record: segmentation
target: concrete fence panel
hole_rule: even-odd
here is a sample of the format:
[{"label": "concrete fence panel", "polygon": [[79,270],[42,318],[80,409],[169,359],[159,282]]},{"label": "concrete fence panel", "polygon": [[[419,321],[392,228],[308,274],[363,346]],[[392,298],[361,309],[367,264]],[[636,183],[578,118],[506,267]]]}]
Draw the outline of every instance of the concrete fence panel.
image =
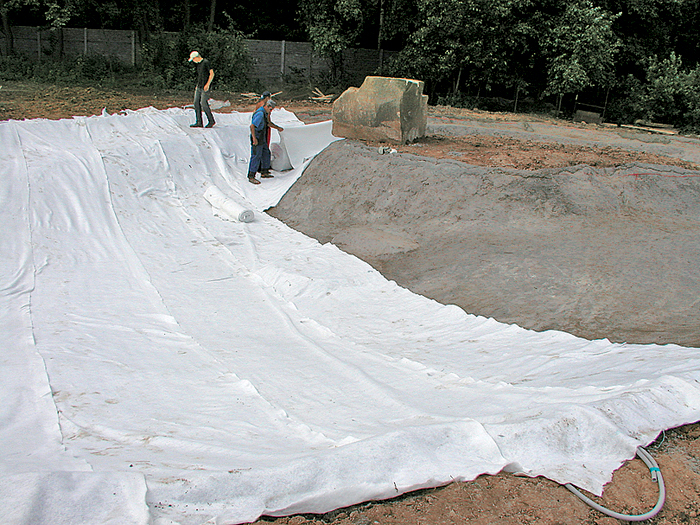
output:
[{"label": "concrete fence panel", "polygon": [[[46,60],[61,54],[67,57],[72,57],[80,55],[95,55],[104,56],[134,66],[138,61],[140,54],[140,47],[135,31],[129,30],[108,30],[83,28],[43,29],[37,27],[21,26],[14,26],[12,30],[15,52],[30,58],[40,61]],[[0,47],[5,48],[5,35],[1,34]]]},{"label": "concrete fence panel", "polygon": [[[15,52],[37,61],[50,60],[57,56],[100,55],[130,65],[139,64],[141,47],[136,32],[131,30],[110,30],[79,28],[67,28],[56,30],[25,26],[14,26],[12,30]],[[251,63],[250,80],[256,80],[272,90],[289,82],[307,81],[311,82],[321,76],[331,74],[333,66],[330,61],[314,53],[312,45],[307,42],[298,42],[250,39],[245,41]],[[366,76],[376,74],[382,62],[387,60],[391,52],[367,49],[349,49],[344,52],[340,66],[344,78],[359,86]],[[0,48],[4,50],[5,35],[0,32]],[[177,34],[167,34],[175,38]]]}]

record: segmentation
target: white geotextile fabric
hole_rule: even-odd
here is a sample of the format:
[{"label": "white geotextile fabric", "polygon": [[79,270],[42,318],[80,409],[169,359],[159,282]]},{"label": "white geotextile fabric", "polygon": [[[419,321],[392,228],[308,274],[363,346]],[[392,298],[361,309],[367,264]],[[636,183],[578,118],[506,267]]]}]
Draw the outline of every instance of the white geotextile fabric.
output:
[{"label": "white geotextile fabric", "polygon": [[[277,203],[308,161],[332,140],[329,123],[305,126],[289,112],[275,110],[273,120],[284,127],[284,144],[293,169],[255,186],[246,182],[249,114],[218,115],[214,129],[190,129],[191,111],[146,109],[126,114],[56,121],[41,120],[0,123],[0,395],[0,498],[4,523],[19,524],[189,524],[245,522],[266,514],[316,512],[507,469],[573,483],[598,494],[619,465],[666,428],[700,419],[700,351],[690,348],[588,341],[555,331],[538,333],[467,314],[455,306],[444,306],[396,286],[360,260],[294,231],[262,212]],[[253,223],[224,221],[214,215],[203,194],[213,185],[256,213]]]},{"label": "white geotextile fabric", "polygon": [[222,218],[229,220],[234,220],[240,222],[252,222],[254,219],[254,212],[230,197],[228,197],[216,186],[212,185],[207,188],[203,195],[206,200],[211,204],[214,214]]}]

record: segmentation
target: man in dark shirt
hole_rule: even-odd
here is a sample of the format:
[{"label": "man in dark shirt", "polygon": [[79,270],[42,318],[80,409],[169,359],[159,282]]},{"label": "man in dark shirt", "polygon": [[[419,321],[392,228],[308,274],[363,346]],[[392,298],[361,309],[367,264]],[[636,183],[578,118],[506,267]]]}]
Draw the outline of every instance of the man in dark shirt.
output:
[{"label": "man in dark shirt", "polygon": [[211,110],[208,103],[208,92],[212,81],[214,77],[214,70],[212,69],[208,60],[203,58],[197,51],[192,51],[190,55],[189,61],[195,63],[197,68],[197,82],[194,95],[194,106],[196,117],[196,121],[191,127],[203,127],[202,114],[202,108],[208,118],[207,128],[213,127],[215,123]]}]

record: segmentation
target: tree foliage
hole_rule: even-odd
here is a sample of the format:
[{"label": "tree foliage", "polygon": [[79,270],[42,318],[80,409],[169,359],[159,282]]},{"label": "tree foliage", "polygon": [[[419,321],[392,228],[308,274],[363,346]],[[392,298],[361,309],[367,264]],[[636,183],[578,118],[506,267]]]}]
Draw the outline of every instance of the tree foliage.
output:
[{"label": "tree foliage", "polygon": [[608,85],[612,82],[614,74],[615,58],[621,43],[611,27],[619,15],[613,15],[599,7],[593,6],[590,0],[579,0],[568,5],[562,14],[551,21],[543,40],[543,51],[548,63],[548,78],[545,93],[554,94],[576,93],[595,85]]},{"label": "tree foliage", "polygon": [[244,42],[245,34],[230,27],[209,32],[203,30],[203,25],[195,25],[189,33],[180,33],[175,37],[161,33],[153,36],[149,42],[144,44],[143,83],[158,88],[174,88],[189,89],[193,86],[195,70],[193,63],[188,62],[189,53],[193,50],[197,50],[212,63],[215,70],[215,80],[217,88],[227,88],[237,90],[243,89],[246,85],[247,73],[250,65]]},{"label": "tree foliage", "polygon": [[684,67],[682,58],[673,53],[668,58],[660,59],[656,56],[649,58],[646,62],[646,77],[644,82],[632,77],[628,81],[631,87],[628,97],[628,109],[630,114],[637,118],[652,121],[670,122],[686,130],[700,132],[700,64],[693,68]]},{"label": "tree foliage", "polygon": [[364,24],[364,12],[363,8],[367,7],[362,0],[299,0],[299,20],[305,29],[314,48],[321,56],[332,57],[346,49],[356,45]]},{"label": "tree foliage", "polygon": [[532,66],[532,61],[525,55],[530,48],[535,30],[518,17],[519,10],[528,8],[532,3],[528,0],[425,0],[418,3],[418,21],[394,65],[395,72],[429,80],[435,86],[443,85],[454,93],[458,92],[463,85],[481,85],[485,87],[498,82],[510,85],[520,82],[521,87],[526,85],[523,72]]},{"label": "tree foliage", "polygon": [[38,6],[38,0],[0,0],[0,21],[2,25],[2,32],[5,37],[5,45],[2,51],[5,56],[11,55],[14,51],[13,38],[11,27],[11,19],[13,14],[21,10]]}]

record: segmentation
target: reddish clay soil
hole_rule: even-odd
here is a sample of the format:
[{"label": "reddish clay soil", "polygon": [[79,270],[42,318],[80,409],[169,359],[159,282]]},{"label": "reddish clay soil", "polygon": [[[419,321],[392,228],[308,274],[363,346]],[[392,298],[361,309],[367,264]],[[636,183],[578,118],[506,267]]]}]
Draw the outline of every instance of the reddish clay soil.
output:
[{"label": "reddish clay soil", "polygon": [[397,151],[441,158],[448,158],[476,165],[531,170],[547,168],[558,168],[583,164],[595,167],[608,167],[635,162],[654,164],[670,164],[693,169],[699,168],[691,163],[650,154],[635,153],[616,148],[607,147],[603,148],[556,144],[549,142],[522,141],[516,139],[481,136],[448,137],[436,135],[429,135],[412,144],[396,147]]},{"label": "reddish clay soil", "polygon": [[[588,507],[562,486],[546,479],[519,477],[504,473],[494,476],[481,476],[475,480],[412,493],[382,502],[369,502],[322,515],[301,515],[278,518],[264,517],[255,522],[282,525],[323,524],[344,525],[466,524],[491,525],[517,525],[531,523],[546,525],[582,524],[613,525],[620,522]],[[700,169],[692,164],[654,155],[636,153],[608,147],[594,148],[484,136],[451,137],[431,135],[414,144],[398,147],[399,151],[440,158],[451,158],[476,165],[525,169],[553,168],[584,164],[601,167],[615,166],[635,161]],[[191,105],[191,94],[186,92],[150,93],[128,93],[87,87],[58,87],[27,83],[5,82],[0,88],[0,120],[45,118],[57,119],[101,114],[104,108],[108,113],[151,106],[161,109]],[[700,423],[666,431],[648,450],[660,465],[668,492],[665,506],[659,516],[647,522],[659,525],[700,523]],[[605,506],[623,513],[644,513],[653,507],[657,498],[657,485],[651,481],[648,469],[639,459],[633,459],[617,471],[602,498],[593,498]],[[303,99],[285,100],[282,93],[277,100],[306,123],[330,119],[331,105]],[[442,119],[542,120],[541,116],[493,114],[450,108],[430,108],[430,117]],[[254,103],[238,94],[213,92],[213,98],[232,102],[221,111],[249,111]]]}]

